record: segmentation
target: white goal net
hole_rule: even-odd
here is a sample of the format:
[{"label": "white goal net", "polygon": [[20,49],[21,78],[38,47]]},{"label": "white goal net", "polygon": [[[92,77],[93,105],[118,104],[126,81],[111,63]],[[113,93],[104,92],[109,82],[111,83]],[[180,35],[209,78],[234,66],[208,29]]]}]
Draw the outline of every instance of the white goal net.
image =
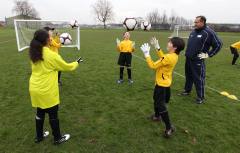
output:
[{"label": "white goal net", "polygon": [[170,37],[169,38],[175,37],[188,38],[190,34],[194,28],[194,26],[190,25],[175,25],[172,33]]},{"label": "white goal net", "polygon": [[22,51],[27,48],[29,48],[30,43],[33,37],[35,31],[39,29],[43,28],[47,26],[52,27],[50,28],[55,28],[56,32],[60,33],[68,33],[71,35],[72,39],[72,43],[68,45],[64,45],[61,47],[76,47],[79,51],[80,49],[80,27],[72,28],[69,21],[62,21],[44,20],[14,20],[14,23],[16,36],[18,51]]}]

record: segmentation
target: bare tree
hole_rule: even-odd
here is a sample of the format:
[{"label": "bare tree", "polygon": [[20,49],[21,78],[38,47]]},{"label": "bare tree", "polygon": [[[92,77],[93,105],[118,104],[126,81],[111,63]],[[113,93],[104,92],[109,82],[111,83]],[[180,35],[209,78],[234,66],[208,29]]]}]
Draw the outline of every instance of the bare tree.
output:
[{"label": "bare tree", "polygon": [[38,13],[36,9],[26,0],[18,0],[14,1],[15,5],[12,11],[16,13],[18,15],[27,16],[36,18],[38,17]]},{"label": "bare tree", "polygon": [[162,24],[167,24],[168,23],[168,19],[165,9],[163,12],[162,18],[161,16],[162,20]]},{"label": "bare tree", "polygon": [[157,9],[156,9],[151,12],[147,14],[147,20],[152,24],[160,24],[161,22],[161,18],[159,13]]},{"label": "bare tree", "polygon": [[106,0],[97,0],[97,2],[93,5],[93,9],[94,13],[96,16],[97,20],[103,23],[104,27],[105,30],[106,28],[106,22],[113,20],[113,14],[114,16],[112,4],[111,5],[110,1]]}]

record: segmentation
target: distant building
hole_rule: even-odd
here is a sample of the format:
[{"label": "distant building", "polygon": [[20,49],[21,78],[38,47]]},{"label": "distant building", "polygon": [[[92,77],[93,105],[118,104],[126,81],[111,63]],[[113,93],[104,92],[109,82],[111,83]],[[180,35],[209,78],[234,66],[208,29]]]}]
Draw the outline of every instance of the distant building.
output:
[{"label": "distant building", "polygon": [[5,26],[5,22],[4,21],[0,21],[0,27],[1,27]]},{"label": "distant building", "polygon": [[37,18],[24,15],[18,15],[16,16],[5,18],[5,22],[6,26],[8,26],[13,27],[14,25],[14,19],[18,19],[33,20],[42,20],[39,18]]}]

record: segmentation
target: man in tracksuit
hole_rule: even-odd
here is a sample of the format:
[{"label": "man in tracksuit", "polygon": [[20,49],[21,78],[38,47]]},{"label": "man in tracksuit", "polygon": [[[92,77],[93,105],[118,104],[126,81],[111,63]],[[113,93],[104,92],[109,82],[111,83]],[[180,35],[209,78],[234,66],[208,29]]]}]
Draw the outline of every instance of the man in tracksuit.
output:
[{"label": "man in tracksuit", "polygon": [[185,69],[185,73],[186,79],[184,91],[178,95],[189,95],[192,89],[193,83],[194,83],[196,89],[197,95],[196,104],[200,104],[204,102],[204,96],[205,74],[206,72],[204,60],[209,57],[211,57],[218,53],[222,46],[222,42],[221,41],[217,36],[215,32],[207,26],[206,25],[206,18],[203,16],[197,16],[194,22],[195,26],[195,28],[190,34],[185,55],[186,56]]}]

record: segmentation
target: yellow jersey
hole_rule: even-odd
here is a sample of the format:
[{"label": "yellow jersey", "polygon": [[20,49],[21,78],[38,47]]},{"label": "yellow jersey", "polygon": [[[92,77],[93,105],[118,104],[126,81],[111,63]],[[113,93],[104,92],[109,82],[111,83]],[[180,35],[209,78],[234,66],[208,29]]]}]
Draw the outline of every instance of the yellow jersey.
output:
[{"label": "yellow jersey", "polygon": [[166,87],[170,87],[172,82],[172,75],[174,68],[177,63],[178,59],[178,55],[175,53],[164,54],[162,50],[158,51],[157,52],[157,53],[160,58],[158,61],[154,62],[152,61],[151,57],[147,57],[146,60],[146,61],[148,65],[151,69],[155,69],[156,71],[156,76],[155,83],[159,86]]},{"label": "yellow jersey", "polygon": [[55,51],[53,52],[59,53],[59,49],[61,46],[60,40],[59,36],[53,36],[55,37],[50,37],[50,45],[49,46],[50,50]]},{"label": "yellow jersey", "polygon": [[52,51],[47,47],[43,47],[43,60],[38,62],[34,63],[31,62],[31,66],[32,72],[29,82],[29,89],[32,105],[34,107],[38,107],[44,109],[52,107],[60,103],[59,97],[58,76],[58,71],[71,71],[75,70],[78,66],[78,62],[67,63],[62,59],[60,55]]},{"label": "yellow jersey", "polygon": [[231,47],[238,49],[240,49],[240,41],[237,42],[231,45]]},{"label": "yellow jersey", "polygon": [[124,40],[122,41],[121,41],[119,45],[117,47],[118,51],[125,53],[132,53],[135,49],[133,47],[133,42],[130,40]]}]

